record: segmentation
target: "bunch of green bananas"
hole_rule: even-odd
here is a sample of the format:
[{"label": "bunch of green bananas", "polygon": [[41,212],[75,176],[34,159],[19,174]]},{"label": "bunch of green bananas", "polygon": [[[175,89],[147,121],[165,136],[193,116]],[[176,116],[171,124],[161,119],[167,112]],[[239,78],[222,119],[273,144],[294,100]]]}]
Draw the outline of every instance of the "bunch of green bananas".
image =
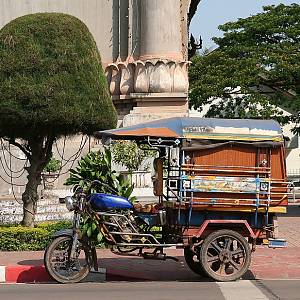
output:
[{"label": "bunch of green bananas", "polygon": [[87,236],[88,237],[90,241],[95,242],[96,244],[101,242],[103,239],[103,235],[100,230],[97,220],[93,218],[88,216],[89,217],[83,217],[82,220],[81,226],[82,234]]}]

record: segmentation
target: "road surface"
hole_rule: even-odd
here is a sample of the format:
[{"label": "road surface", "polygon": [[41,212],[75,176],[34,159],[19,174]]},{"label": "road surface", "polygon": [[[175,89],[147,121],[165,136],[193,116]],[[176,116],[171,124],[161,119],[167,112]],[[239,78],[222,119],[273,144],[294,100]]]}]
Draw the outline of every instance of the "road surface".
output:
[{"label": "road surface", "polygon": [[78,299],[87,300],[91,299],[108,300],[124,300],[128,299],[139,300],[174,300],[178,299],[189,300],[203,299],[208,300],[212,299],[217,300],[239,300],[292,299],[300,299],[300,280],[256,280],[252,281],[248,280],[241,280],[241,281],[225,283],[207,282],[132,282],[121,282],[83,283],[71,285],[49,284],[4,284],[0,285],[0,299],[6,300],[74,300]]}]

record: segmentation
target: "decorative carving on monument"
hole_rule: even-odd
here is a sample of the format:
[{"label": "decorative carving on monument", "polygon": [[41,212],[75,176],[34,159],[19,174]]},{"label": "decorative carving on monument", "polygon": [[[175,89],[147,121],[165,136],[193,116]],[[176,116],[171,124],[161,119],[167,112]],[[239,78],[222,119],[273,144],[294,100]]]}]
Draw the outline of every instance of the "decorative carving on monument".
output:
[{"label": "decorative carving on monument", "polygon": [[134,89],[136,93],[147,93],[149,90],[149,78],[146,65],[143,61],[137,61],[135,62],[134,63],[135,67],[134,80]]},{"label": "decorative carving on monument", "polygon": [[127,64],[122,62],[118,63],[118,64],[121,75],[120,84],[120,93],[123,95],[127,95],[133,92],[134,92],[134,71],[135,67],[134,64]]},{"label": "decorative carving on monument", "polygon": [[120,74],[118,65],[114,64],[110,64],[109,67],[106,68],[106,71],[105,71],[109,86],[109,88],[111,95],[119,95],[120,93],[120,86],[121,72]]},{"label": "decorative carving on monument", "polygon": [[164,61],[157,61],[157,62],[153,64],[153,67],[151,72],[149,72],[149,78],[150,82],[149,87],[149,92],[152,93],[162,93],[167,92],[167,93],[172,91],[172,76],[169,63]]},{"label": "decorative carving on monument", "polygon": [[173,77],[173,91],[176,92],[186,92],[189,85],[188,77],[187,68],[190,63],[191,62],[182,62],[177,64],[176,64]]},{"label": "decorative carving on monument", "polygon": [[190,62],[184,61],[179,62],[168,60],[156,59],[152,60],[142,61],[140,60],[132,62],[119,62],[108,65],[106,69],[107,77],[110,88],[111,95],[127,95],[131,93],[171,93],[188,92],[188,80],[187,67]]}]

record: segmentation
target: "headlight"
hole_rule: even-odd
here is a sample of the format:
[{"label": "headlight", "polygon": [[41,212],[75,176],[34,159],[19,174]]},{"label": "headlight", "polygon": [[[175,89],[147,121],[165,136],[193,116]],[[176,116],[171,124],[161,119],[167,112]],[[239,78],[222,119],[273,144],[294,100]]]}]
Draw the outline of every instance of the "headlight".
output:
[{"label": "headlight", "polygon": [[69,211],[73,211],[75,209],[74,204],[75,204],[75,200],[70,196],[66,196],[68,197],[65,197],[65,202],[66,206]]}]

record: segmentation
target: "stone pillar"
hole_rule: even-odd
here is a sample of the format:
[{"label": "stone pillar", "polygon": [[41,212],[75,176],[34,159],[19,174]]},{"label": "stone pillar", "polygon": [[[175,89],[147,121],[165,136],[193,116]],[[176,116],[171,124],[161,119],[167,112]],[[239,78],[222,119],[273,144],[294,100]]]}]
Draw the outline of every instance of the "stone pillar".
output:
[{"label": "stone pillar", "polygon": [[128,18],[129,19],[129,23],[128,27],[129,31],[128,35],[129,41],[129,45],[128,50],[129,60],[131,60],[138,59],[140,51],[141,38],[140,35],[141,23],[140,14],[141,8],[141,4],[140,0],[132,0],[130,1]]},{"label": "stone pillar", "polygon": [[107,66],[106,73],[114,103],[118,111],[119,119],[123,121],[123,126],[131,125],[153,119],[181,116],[188,116],[188,75],[187,70],[188,64],[186,60],[187,44],[183,42],[187,35],[185,31],[187,19],[187,11],[186,6],[183,7],[182,0],[141,0],[137,1],[133,0],[129,6],[129,22],[120,22],[120,28],[127,28],[129,23],[129,48],[127,60],[122,57]]},{"label": "stone pillar", "polygon": [[141,40],[140,59],[144,61],[150,59],[167,59],[177,61],[182,61],[183,59],[182,53],[181,36],[180,4],[180,0],[141,0]]},{"label": "stone pillar", "polygon": [[129,35],[128,37],[129,17],[129,0],[120,0],[120,30],[119,28],[120,35],[120,39],[119,44],[120,42],[120,49],[119,51],[121,60],[123,60],[127,58],[128,54],[128,44]]}]

